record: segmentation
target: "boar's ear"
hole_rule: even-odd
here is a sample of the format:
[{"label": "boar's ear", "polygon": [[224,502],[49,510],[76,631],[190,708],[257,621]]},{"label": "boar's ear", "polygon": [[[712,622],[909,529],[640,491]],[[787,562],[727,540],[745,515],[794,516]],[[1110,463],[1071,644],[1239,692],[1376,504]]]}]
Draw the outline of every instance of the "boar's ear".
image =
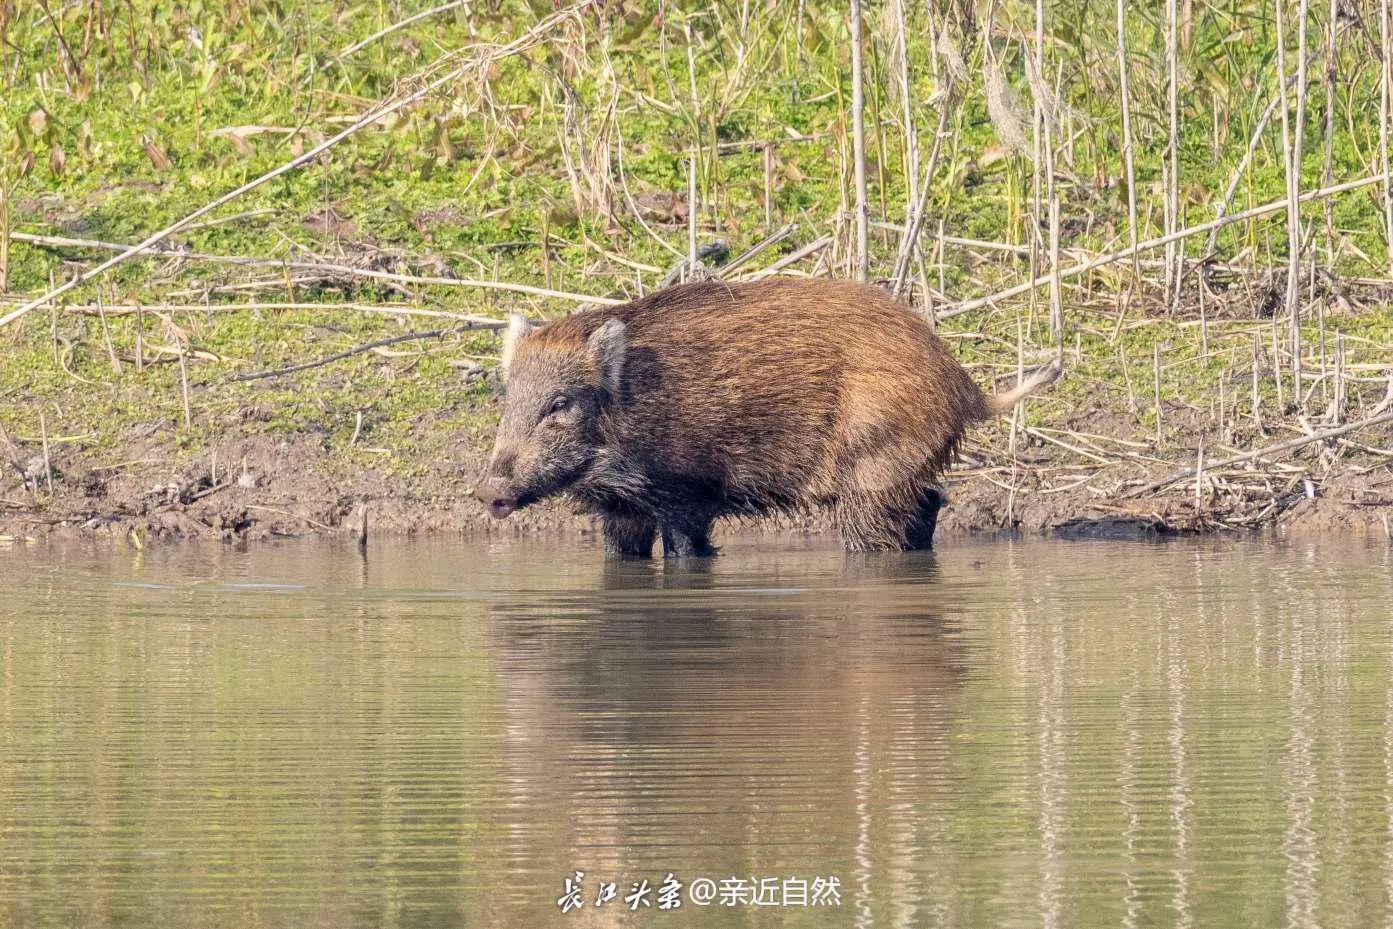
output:
[{"label": "boar's ear", "polygon": [[531,331],[532,327],[522,315],[514,313],[510,315],[499,365],[500,370],[505,380],[512,363],[518,342]]},{"label": "boar's ear", "polygon": [[618,395],[620,387],[626,350],[626,327],[622,320],[611,318],[592,333],[588,340],[588,351],[597,371],[600,386],[612,395]]}]

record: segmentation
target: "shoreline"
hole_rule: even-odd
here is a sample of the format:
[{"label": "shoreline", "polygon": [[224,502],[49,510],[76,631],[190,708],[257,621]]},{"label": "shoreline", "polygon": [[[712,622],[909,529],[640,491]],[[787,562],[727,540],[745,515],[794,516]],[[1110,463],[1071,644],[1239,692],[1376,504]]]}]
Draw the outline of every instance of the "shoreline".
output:
[{"label": "shoreline", "polygon": [[[274,438],[263,435],[224,443],[184,460],[149,454],[154,449],[126,446],[98,453],[51,452],[52,497],[41,474],[17,488],[11,479],[0,495],[0,543],[76,538],[147,543],[209,538],[231,541],[317,536],[352,538],[358,533],[365,504],[369,537],[463,536],[482,539],[562,534],[580,539],[597,533],[596,518],[571,511],[564,500],[547,501],[498,522],[469,496],[470,478],[482,464],[482,454],[467,445],[457,455],[407,480],[359,466],[307,436]],[[1300,470],[1264,498],[1218,493],[1203,484],[1197,500],[1192,479],[1172,491],[1135,496],[1100,492],[1085,481],[1073,487],[1046,486],[1052,472],[1067,467],[1064,455],[1031,448],[1029,460],[1012,465],[975,450],[946,479],[947,503],[940,515],[939,537],[981,536],[1128,539],[1179,537],[1328,536],[1393,542],[1393,473],[1385,466],[1372,470],[1347,467],[1314,477]],[[830,515],[815,512],[717,522],[717,539],[729,533],[790,531],[832,534]]]}]

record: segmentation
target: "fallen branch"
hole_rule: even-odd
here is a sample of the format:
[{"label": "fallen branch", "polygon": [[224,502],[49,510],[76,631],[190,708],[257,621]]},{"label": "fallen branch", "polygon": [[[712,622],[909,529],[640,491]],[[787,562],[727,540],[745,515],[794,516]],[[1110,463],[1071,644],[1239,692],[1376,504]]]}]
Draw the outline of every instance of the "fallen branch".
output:
[{"label": "fallen branch", "polygon": [[64,305],[63,314],[86,316],[98,316],[102,311],[109,317],[122,317],[147,313],[214,313],[252,311],[287,311],[292,310],[365,312],[393,316],[417,316],[448,319],[462,324],[457,328],[493,330],[506,328],[507,321],[478,316],[392,304],[264,302],[252,303],[124,304],[104,305],[100,308],[95,304]]},{"label": "fallen branch", "polygon": [[717,277],[727,279],[739,268],[763,252],[790,237],[796,230],[796,226],[791,223],[785,225],[759,242],[752,246],[730,261],[718,271]]},{"label": "fallen branch", "polygon": [[438,338],[456,329],[440,329],[428,331],[407,333],[370,342],[314,361],[306,362],[278,369],[267,370],[239,375],[229,378],[229,382],[241,382],[293,373],[322,366],[385,346],[406,341]]},{"label": "fallen branch", "polygon": [[[1293,450],[1320,441],[1336,438],[1355,431],[1393,420],[1393,410],[1363,420],[1273,445],[1263,449],[1235,456],[1215,462],[1206,463],[1203,471],[1214,471]],[[1197,475],[1197,468],[1189,467],[1173,473],[1165,478],[1127,492],[1124,497],[1136,497]]]},{"label": "fallen branch", "polygon": [[469,57],[462,63],[395,100],[382,104],[344,129],[299,156],[215,199],[125,250],[0,318],[1,327],[50,302],[55,298],[106,272],[188,226],[200,218],[268,182],[315,160],[324,152],[365,128],[418,101],[476,68],[482,68],[498,60],[531,49],[541,37],[561,23],[570,21],[595,4],[598,0],[580,0],[571,6],[544,19],[517,39],[503,46],[474,46],[467,50]]},{"label": "fallen branch", "polygon": [[[1100,267],[1128,258],[1135,254],[1164,246],[1171,243],[1207,232],[1213,228],[1284,211],[1288,208],[1287,197],[1241,212],[1225,216],[1121,249],[1057,271],[1059,279],[1076,277]],[[970,299],[937,314],[937,320],[943,320],[1026,293],[1050,283],[1051,275],[1044,275],[984,297]],[[1374,175],[1306,192],[1298,198],[1301,203],[1375,185],[1393,179],[1393,171]]]},{"label": "fallen branch", "polygon": [[[319,261],[287,260],[249,256],[233,256],[185,251],[156,244],[144,250],[148,254],[180,260],[213,262],[237,266],[270,267],[285,270],[314,272],[324,276],[361,278],[406,285],[463,287],[519,293],[534,296],[605,305],[619,305],[626,301],[507,282],[460,278],[403,274]],[[45,247],[86,248],[123,252],[133,247],[126,244],[15,232],[9,235],[12,240]]]},{"label": "fallen branch", "polygon": [[392,24],[345,48],[338,53],[333,61],[339,61],[372,43],[390,34],[414,23],[465,4],[467,0],[450,0],[452,1],[413,15],[401,21]]},{"label": "fallen branch", "polygon": [[822,250],[832,243],[833,238],[829,233],[814,241],[768,266],[751,274],[743,279],[750,281],[759,280],[771,276],[788,267]]}]

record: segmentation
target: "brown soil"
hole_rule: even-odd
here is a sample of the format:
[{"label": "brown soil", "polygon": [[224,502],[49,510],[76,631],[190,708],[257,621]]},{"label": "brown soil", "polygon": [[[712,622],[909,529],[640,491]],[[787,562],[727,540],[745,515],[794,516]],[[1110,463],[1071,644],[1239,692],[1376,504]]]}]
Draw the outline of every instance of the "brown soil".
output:
[{"label": "brown soil", "polygon": [[[462,533],[483,536],[517,535],[546,531],[594,533],[593,519],[573,514],[559,501],[531,508],[501,522],[490,519],[468,492],[487,452],[460,442],[444,444],[454,452],[427,462],[412,480],[389,478],[327,450],[321,435],[238,435],[192,457],[179,452],[170,428],[131,428],[116,449],[50,448],[52,494],[43,476],[42,450],[29,444],[0,444],[0,542],[58,534],[144,540],[194,537],[249,538],[358,531],[360,506],[366,505],[373,534]],[[1013,473],[1002,427],[984,427],[948,481],[949,503],[939,521],[942,532],[1045,533],[1066,537],[1156,537],[1186,533],[1274,531],[1291,536],[1334,533],[1377,540],[1389,539],[1393,508],[1393,469],[1388,458],[1338,442],[1315,443],[1260,469],[1229,469],[1216,481],[1205,481],[1197,502],[1193,478],[1165,490],[1132,498],[1127,489],[1170,472],[1200,438],[1182,422],[1167,437],[1168,455],[1143,448],[1131,453],[1159,460],[1119,460],[1105,467],[1071,450],[1033,439],[1019,445]],[[1137,447],[1137,424],[1130,416],[1094,414],[1075,416],[1068,427],[1089,438],[1064,440],[1100,452]],[[780,519],[777,526],[829,532],[826,516],[815,514],[799,519]],[[1356,438],[1363,446],[1393,446],[1393,430],[1386,425]],[[1291,436],[1228,436],[1238,448],[1260,447]]]}]

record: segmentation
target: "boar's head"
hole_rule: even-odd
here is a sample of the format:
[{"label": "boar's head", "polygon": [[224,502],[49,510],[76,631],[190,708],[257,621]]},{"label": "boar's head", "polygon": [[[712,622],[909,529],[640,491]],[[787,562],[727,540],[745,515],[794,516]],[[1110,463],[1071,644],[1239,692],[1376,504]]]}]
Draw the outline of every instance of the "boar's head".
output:
[{"label": "boar's head", "polygon": [[522,317],[514,315],[510,321],[500,365],[505,386],[503,414],[487,474],[476,484],[475,495],[495,518],[503,518],[515,510],[569,489],[587,475],[603,443],[600,421],[608,406],[618,398],[626,347],[625,323],[612,317],[596,328],[584,342],[553,338],[545,330],[535,333]]}]

